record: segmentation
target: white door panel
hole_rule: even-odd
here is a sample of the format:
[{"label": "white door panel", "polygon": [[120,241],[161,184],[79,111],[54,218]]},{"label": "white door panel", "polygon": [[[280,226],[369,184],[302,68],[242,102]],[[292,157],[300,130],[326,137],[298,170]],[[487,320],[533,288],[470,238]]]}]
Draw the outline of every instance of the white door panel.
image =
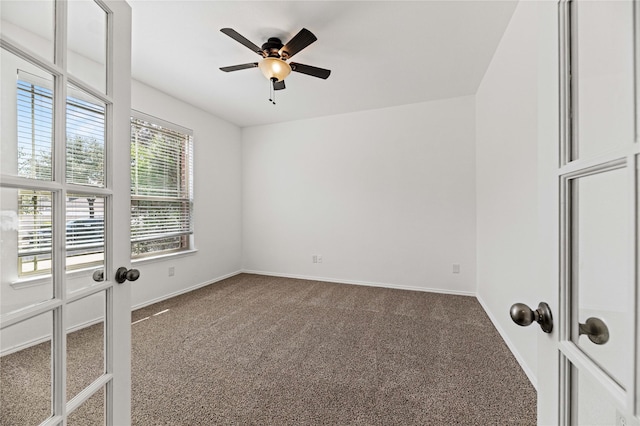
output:
[{"label": "white door panel", "polygon": [[[571,319],[572,341],[615,381],[625,389],[631,389],[633,373],[633,334],[633,322],[632,307],[629,302],[633,296],[631,269],[633,236],[630,220],[629,170],[624,167],[571,179],[571,216],[573,240],[570,249],[573,258],[571,291],[574,314]],[[608,331],[608,342],[596,345],[585,335],[579,335],[579,324],[592,317],[604,321]]]},{"label": "white door panel", "polygon": [[[541,219],[539,225],[547,239],[541,240],[541,261],[546,262],[545,253],[554,254],[542,274],[546,279],[540,291],[550,304],[554,319],[554,333],[539,336],[538,420],[543,425],[640,425],[639,409],[638,370],[638,199],[637,158],[640,153],[637,137],[637,92],[638,2],[631,0],[608,1],[560,0],[555,12],[546,7],[540,30],[541,34],[557,23],[555,47],[549,37],[541,37],[540,99],[541,105],[539,122],[540,148]],[[585,326],[596,323],[589,318],[597,318],[607,327],[608,339],[602,330]]]},{"label": "white door panel", "polygon": [[573,132],[575,145],[574,159],[592,157],[597,154],[627,145],[634,138],[634,91],[629,89],[633,87],[634,71],[633,58],[633,2],[629,0],[601,0],[597,1],[575,1],[571,5],[572,26],[573,30],[571,59],[574,65],[572,72],[573,82],[573,102],[572,109],[575,116]]},{"label": "white door panel", "polygon": [[[0,271],[0,372],[5,380],[15,380],[0,391],[0,424],[86,424],[87,413],[97,413],[109,426],[130,424],[130,283],[118,284],[114,279],[116,268],[130,264],[129,221],[129,157],[131,12],[125,1],[41,1],[3,2],[0,6],[2,56],[0,82],[2,91],[0,195],[2,267]],[[20,378],[25,358],[35,360],[26,370],[37,369],[39,373]],[[22,406],[21,392],[33,393],[29,407]],[[37,376],[37,384],[29,379]]]}]

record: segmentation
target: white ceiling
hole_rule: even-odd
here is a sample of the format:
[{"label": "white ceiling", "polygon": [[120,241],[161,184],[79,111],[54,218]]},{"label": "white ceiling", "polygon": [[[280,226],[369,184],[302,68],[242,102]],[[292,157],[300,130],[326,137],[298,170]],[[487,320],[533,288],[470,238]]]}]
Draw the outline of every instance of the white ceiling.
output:
[{"label": "white ceiling", "polygon": [[[358,111],[474,94],[481,80],[515,8],[515,1],[186,1],[129,0],[133,13],[133,33],[132,70],[134,78],[242,127]],[[276,105],[269,103],[269,83],[256,68],[227,73],[220,71],[219,67],[259,61],[259,56],[221,32],[223,27],[231,27],[260,47],[269,37],[279,37],[284,44],[303,27],[313,32],[318,40],[295,56],[292,61],[332,70],[331,76],[324,80],[294,72],[285,80],[287,89],[277,92]]]}]

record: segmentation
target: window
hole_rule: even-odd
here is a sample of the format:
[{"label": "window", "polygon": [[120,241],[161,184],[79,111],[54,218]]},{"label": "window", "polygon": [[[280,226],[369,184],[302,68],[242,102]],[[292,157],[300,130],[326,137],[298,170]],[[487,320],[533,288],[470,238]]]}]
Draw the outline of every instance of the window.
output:
[{"label": "window", "polygon": [[[18,175],[25,178],[47,180],[52,180],[53,99],[52,82],[23,71],[18,71],[17,90]],[[66,178],[68,182],[87,186],[104,187],[104,164],[105,108],[104,103],[69,84],[66,105]],[[52,192],[18,189],[18,276],[51,273],[52,245]],[[104,257],[104,197],[86,194],[67,194],[66,206],[67,216],[65,233],[66,243],[66,266],[68,270],[102,264]]]},{"label": "window", "polygon": [[192,161],[193,139],[191,131],[135,111],[131,120],[131,249],[133,258],[191,249],[193,229],[192,222],[193,195],[192,182]]},{"label": "window", "polygon": [[[192,208],[193,204],[192,173],[192,151],[193,139],[191,131],[136,112],[131,120],[131,254],[135,258],[190,249],[193,245]],[[18,176],[32,179],[51,180],[53,176],[52,160],[53,102],[52,83],[20,70],[17,83]],[[67,181],[89,187],[104,187],[105,104],[69,84],[66,106],[66,153],[65,168]],[[52,243],[52,192],[19,189],[18,194],[18,272],[20,276],[51,273]],[[87,194],[66,194],[66,264],[68,270],[100,265],[104,260],[104,217],[105,199],[98,195]]]}]

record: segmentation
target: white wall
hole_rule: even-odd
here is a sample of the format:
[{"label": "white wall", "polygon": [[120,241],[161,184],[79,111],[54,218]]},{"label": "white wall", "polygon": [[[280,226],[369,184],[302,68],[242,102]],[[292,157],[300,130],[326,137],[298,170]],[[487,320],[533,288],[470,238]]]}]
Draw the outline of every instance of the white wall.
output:
[{"label": "white wall", "polygon": [[[141,277],[132,285],[132,303],[135,308],[183,291],[200,286],[239,272],[241,268],[242,203],[241,194],[241,132],[238,127],[159,91],[134,80],[132,84],[132,108],[139,111],[194,130],[194,233],[197,252],[161,260],[136,262],[134,266],[141,271]],[[175,276],[168,277],[169,267],[175,267]]]},{"label": "white wall", "polygon": [[477,235],[477,296],[535,386],[537,375],[537,334],[541,332],[538,326],[522,328],[511,322],[508,309],[514,302],[523,302],[536,309],[539,302],[539,290],[538,211],[538,35],[537,6],[535,2],[520,2],[505,33],[476,95],[476,179]]},{"label": "white wall", "polygon": [[[475,195],[474,96],[243,129],[243,257],[245,270],[271,274],[314,278],[335,281],[470,294],[475,291]],[[312,264],[313,254],[323,256],[323,263]],[[460,264],[460,274],[452,274],[453,263]]]}]

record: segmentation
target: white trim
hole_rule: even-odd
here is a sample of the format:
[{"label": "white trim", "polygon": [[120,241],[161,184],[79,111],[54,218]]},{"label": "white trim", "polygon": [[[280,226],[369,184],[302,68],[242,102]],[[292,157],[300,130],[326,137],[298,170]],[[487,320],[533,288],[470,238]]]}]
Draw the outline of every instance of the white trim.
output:
[{"label": "white trim", "polygon": [[62,306],[63,300],[59,298],[52,298],[52,299],[32,305],[26,308],[16,310],[6,314],[0,315],[0,330],[4,329],[19,323],[30,319],[45,313],[54,312]]},{"label": "white trim", "polygon": [[561,355],[581,372],[591,375],[594,380],[600,385],[602,390],[606,392],[607,395],[611,397],[611,402],[617,404],[617,409],[624,411],[627,405],[627,395],[633,393],[631,389],[628,392],[607,373],[601,367],[594,363],[590,357],[573,343],[569,341],[563,341],[559,343]]},{"label": "white trim", "polygon": [[239,270],[204,282],[197,284],[193,286],[170,293],[164,295],[132,306],[131,311],[146,307],[165,300],[190,292],[206,286],[243,273],[244,272]]},{"label": "white trim", "polygon": [[17,80],[30,84],[33,86],[38,86],[45,89],[50,90],[52,93],[51,99],[55,96],[54,91],[54,81],[55,77],[49,73],[48,76],[51,76],[51,80],[48,79],[42,76],[36,75],[29,71],[22,70],[20,67],[16,70],[18,75]]},{"label": "white trim", "polygon": [[476,295],[478,301],[491,321],[503,340],[514,356],[535,389],[538,390],[537,377],[529,367],[525,361],[524,358],[517,349],[517,347],[509,338],[509,336],[501,326],[486,304],[480,296]]},{"label": "white trim", "polygon": [[50,417],[39,425],[40,426],[57,426],[61,424],[62,422],[62,416],[58,415],[55,416],[51,417]]},{"label": "white trim", "polygon": [[105,373],[84,389],[70,400],[66,403],[66,409],[67,415],[71,414],[75,410],[90,398],[97,392],[103,389],[113,378],[113,374]]},{"label": "white trim", "polygon": [[427,292],[475,297],[477,293],[473,292],[433,288],[429,288],[412,286],[408,286],[386,283],[362,281],[356,280],[331,278],[293,274],[285,274],[273,272],[250,270],[243,269],[241,273],[288,278],[335,283],[367,286],[388,288],[404,290]]},{"label": "white trim", "polygon": [[23,59],[50,73],[55,76],[63,76],[64,71],[59,64],[52,63],[50,59],[45,58],[22,45],[14,39],[3,34],[0,34],[0,47],[22,59]]}]

